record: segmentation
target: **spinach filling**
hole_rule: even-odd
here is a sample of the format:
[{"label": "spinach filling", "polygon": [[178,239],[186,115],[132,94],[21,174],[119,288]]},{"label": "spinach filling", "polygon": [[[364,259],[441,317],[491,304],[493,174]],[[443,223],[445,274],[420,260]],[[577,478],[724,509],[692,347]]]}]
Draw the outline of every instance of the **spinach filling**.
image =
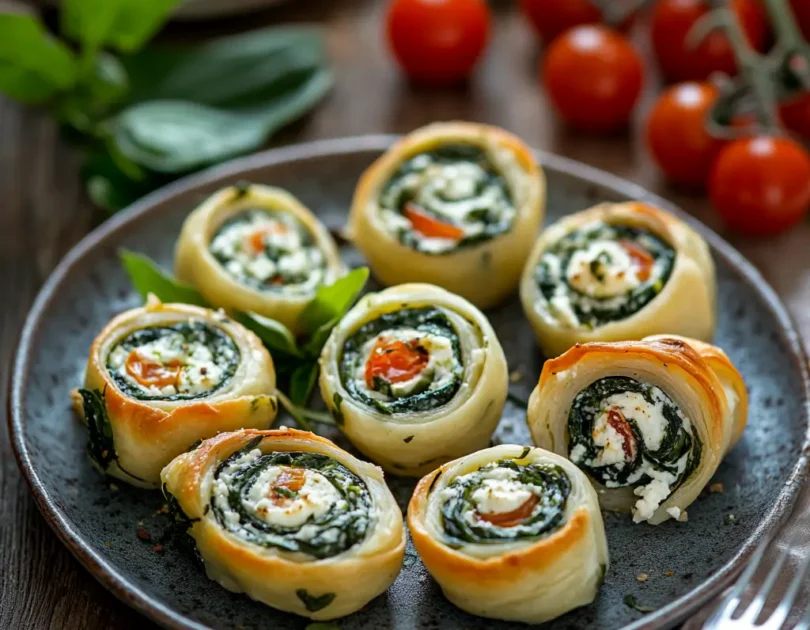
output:
[{"label": "spinach filling", "polygon": [[[401,243],[419,251],[430,254],[442,254],[485,241],[510,230],[516,215],[515,205],[506,180],[493,164],[483,149],[472,144],[452,143],[431,151],[417,154],[403,163],[383,188],[379,201],[383,219]],[[438,246],[426,246],[425,238],[450,239]],[[427,218],[414,220],[413,211]],[[431,229],[428,225],[437,223],[439,229]]]},{"label": "spinach filling", "polygon": [[[332,458],[322,454],[305,452],[276,452],[260,455],[254,458],[246,457],[261,443],[259,436],[221,463],[215,471],[212,495],[210,505],[217,522],[225,529],[241,539],[261,547],[272,547],[291,552],[301,552],[319,559],[331,557],[344,552],[364,540],[372,519],[372,500],[367,486],[358,476]],[[294,527],[268,523],[249,508],[249,494],[262,473],[269,468],[279,466],[316,471],[328,480],[339,496],[326,512],[318,517],[310,516],[304,525]],[[224,502],[217,499],[216,487],[221,481],[228,490]],[[280,486],[274,490],[286,490],[285,496],[293,500],[297,494]],[[238,519],[229,518],[230,514],[236,514]]]},{"label": "spinach filling", "polygon": [[[683,483],[697,467],[701,459],[702,443],[676,404],[660,388],[626,377],[607,377],[596,381],[583,390],[575,397],[568,419],[569,454],[572,461],[594,478],[609,487],[642,486],[651,483],[654,477],[672,480],[670,493]],[[631,413],[614,416],[614,429],[623,436],[623,456],[619,461],[597,465],[603,449],[594,443],[594,430],[599,420],[617,409],[614,398],[612,404],[608,399],[626,394],[638,394],[652,409],[659,410],[666,424],[661,429],[660,443],[654,448],[648,447],[645,432],[643,428]],[[634,413],[643,413],[634,402]]]},{"label": "spinach filling", "polygon": [[324,280],[326,267],[325,257],[315,243],[313,236],[297,217],[287,212],[251,208],[238,213],[226,220],[217,230],[209,245],[210,253],[230,276],[242,284],[262,292],[309,293]]},{"label": "spinach filling", "polygon": [[[433,307],[408,308],[384,314],[360,327],[344,344],[339,367],[341,382],[352,398],[387,415],[402,413],[432,411],[450,402],[459,390],[463,374],[463,363],[459,338],[453,324],[440,309]],[[390,333],[394,337],[398,331],[413,331],[447,340],[451,349],[454,367],[438,381],[436,372],[425,370],[423,377],[412,391],[399,395],[393,391],[391,384],[382,378],[375,377],[368,389],[368,383],[357,376],[364,372],[368,355],[365,349],[369,343],[383,333]]]},{"label": "spinach filling", "polygon": [[[571,489],[570,479],[559,466],[544,464],[520,464],[513,460],[505,459],[485,465],[476,471],[454,479],[442,493],[441,517],[447,543],[452,546],[460,546],[467,543],[484,544],[537,538],[551,533],[563,524],[567,500]],[[489,474],[499,469],[505,469],[511,482],[531,491],[534,505],[531,511],[519,523],[508,526],[498,526],[481,519],[474,496],[476,491],[484,487]],[[498,479],[505,476],[499,471]]]},{"label": "spinach filling", "polygon": [[[136,330],[125,337],[112,348],[107,358],[106,368],[115,385],[126,395],[139,400],[155,400],[168,401],[197,399],[209,396],[227,385],[237,370],[240,360],[240,352],[232,338],[221,329],[199,321],[190,320],[164,326],[157,326]],[[180,353],[185,357],[167,362],[187,384],[188,391],[173,386],[174,393],[166,394],[157,387],[142,385],[127,371],[126,359],[132,352],[151,346],[150,359],[162,363],[161,358],[166,359],[157,349],[160,342],[165,342],[165,352],[174,356]],[[209,380],[216,375],[216,381]]]},{"label": "spinach filling", "polygon": [[[672,274],[676,256],[675,249],[648,230],[634,226],[612,225],[598,222],[569,233],[551,246],[543,255],[535,270],[535,279],[542,295],[553,310],[557,309],[561,301],[574,315],[579,325],[592,329],[610,322],[625,319],[641,310],[661,292]],[[588,294],[572,285],[572,278],[579,280],[579,269],[572,269],[571,264],[575,255],[586,250],[596,253],[583,273],[591,278],[594,289],[604,289]],[[611,244],[618,244],[628,250],[628,256],[642,259],[647,268],[643,271],[623,268],[610,248]],[[626,285],[627,289],[611,295],[607,284],[609,280]],[[638,277],[637,282],[627,283],[627,277]]]}]

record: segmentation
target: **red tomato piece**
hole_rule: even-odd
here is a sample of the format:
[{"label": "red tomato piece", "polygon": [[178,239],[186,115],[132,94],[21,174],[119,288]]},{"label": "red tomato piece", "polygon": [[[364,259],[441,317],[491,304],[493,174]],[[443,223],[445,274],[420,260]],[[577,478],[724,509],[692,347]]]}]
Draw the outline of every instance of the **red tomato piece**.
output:
[{"label": "red tomato piece", "polygon": [[[650,19],[650,32],[653,50],[661,70],[666,79],[673,82],[692,81],[705,81],[714,72],[721,72],[733,76],[737,74],[737,66],[732,47],[726,35],[718,31],[712,33],[696,47],[690,47],[687,43],[688,34],[694,25],[712,9],[705,0],[659,0],[654,6]],[[730,0],[730,5],[736,13],[744,31],[753,47],[761,51],[766,48],[769,30],[767,18],[758,0]]]},{"label": "red tomato piece", "polygon": [[179,361],[175,360],[166,365],[152,360],[134,350],[129,353],[125,362],[125,369],[132,378],[145,387],[153,386],[159,388],[166,387],[170,385],[176,387],[178,383],[182,365]]},{"label": "red tomato piece", "polygon": [[564,33],[551,44],[543,66],[542,74],[551,100],[561,117],[571,125],[580,129],[595,132],[610,132],[626,125],[641,93],[644,81],[644,68],[639,54],[626,38],[617,32],[601,25],[589,25],[574,28]]},{"label": "red tomato piece", "polygon": [[677,84],[665,91],[658,99],[648,120],[646,132],[647,142],[653,157],[660,168],[668,178],[675,182],[689,186],[699,187],[705,185],[714,161],[723,144],[722,140],[712,137],[707,130],[707,116],[719,96],[719,90],[709,83],[690,83]]},{"label": "red tomato piece", "polygon": [[434,84],[456,83],[469,75],[482,53],[488,40],[491,20],[489,8],[485,0],[393,0],[388,7],[386,25],[388,42],[399,64],[409,76],[418,81]]},{"label": "red tomato piece", "polygon": [[412,379],[424,369],[430,358],[429,354],[424,348],[420,346],[418,340],[412,340],[408,342],[380,339],[372,350],[366,364],[365,373],[366,384],[371,388],[375,377],[379,377],[390,383],[398,383]]},{"label": "red tomato piece", "polygon": [[716,209],[732,229],[744,234],[759,236],[775,235],[788,229],[800,221],[810,207],[810,157],[802,146],[787,138],[761,136],[732,142],[721,151],[713,168],[709,185],[710,197]]},{"label": "red tomato piece", "polygon": [[513,511],[502,513],[477,514],[478,518],[499,527],[505,528],[512,527],[519,525],[531,515],[535,507],[539,501],[536,495],[532,494],[526,501]]},{"label": "red tomato piece", "polygon": [[403,211],[404,216],[410,221],[414,230],[425,237],[442,238],[457,240],[462,239],[465,234],[464,230],[451,224],[442,222],[428,214],[422,211],[412,204],[407,204]]},{"label": "red tomato piece", "polygon": [[780,116],[784,125],[788,128],[806,139],[810,139],[810,93],[805,93],[785,102],[780,105]]}]

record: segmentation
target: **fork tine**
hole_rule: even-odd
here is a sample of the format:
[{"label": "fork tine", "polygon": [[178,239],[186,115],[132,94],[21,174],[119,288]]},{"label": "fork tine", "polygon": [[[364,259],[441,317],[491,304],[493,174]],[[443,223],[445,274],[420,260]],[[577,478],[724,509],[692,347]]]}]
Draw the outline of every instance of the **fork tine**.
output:
[{"label": "fork tine", "polygon": [[[787,590],[784,597],[776,609],[767,621],[765,627],[769,630],[778,630],[786,620],[789,614],[794,601],[802,585],[810,563],[810,556],[806,556],[798,567],[794,578]],[[805,618],[810,619],[806,613]]]},{"label": "fork tine", "polygon": [[748,565],[728,594],[724,601],[704,623],[704,627],[717,627],[723,622],[729,620],[737,608],[740,602],[740,596],[745,588],[749,583],[759,565],[762,558],[769,543],[769,540],[764,540],[754,553],[751,558]]},{"label": "fork tine", "polygon": [[758,592],[755,598],[750,604],[740,619],[748,622],[753,625],[763,608],[788,554],[789,548],[785,546],[779,550],[779,555]]},{"label": "fork tine", "polygon": [[793,630],[810,630],[810,606],[809,604],[803,615],[801,619],[794,628]]}]

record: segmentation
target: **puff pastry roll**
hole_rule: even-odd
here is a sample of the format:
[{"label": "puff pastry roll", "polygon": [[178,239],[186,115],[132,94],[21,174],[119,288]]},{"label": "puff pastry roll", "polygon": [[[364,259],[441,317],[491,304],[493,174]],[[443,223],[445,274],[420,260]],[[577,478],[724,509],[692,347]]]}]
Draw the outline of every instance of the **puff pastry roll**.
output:
[{"label": "puff pastry roll", "polygon": [[125,312],[114,318],[95,339],[91,347],[83,388],[72,392],[74,407],[88,427],[89,436],[88,449],[91,459],[102,472],[141,487],[159,487],[161,468],[196,441],[243,427],[269,428],[277,413],[275,373],[272,359],[256,335],[221,313],[186,304],[163,304],[151,296],[146,306]]},{"label": "puff pastry roll", "polygon": [[544,231],[537,242],[524,270],[520,290],[523,307],[546,357],[556,357],[576,343],[637,339],[654,334],[678,334],[710,341],[715,327],[716,280],[713,262],[704,239],[684,222],[661,210],[640,202],[606,203],[562,219]]},{"label": "puff pastry roll", "polygon": [[227,309],[255,313],[277,320],[292,330],[298,331],[298,315],[312,298],[317,287],[334,281],[345,273],[336,244],[327,230],[297,199],[283,189],[254,184],[228,187],[214,194],[188,216],[183,226],[175,251],[175,274],[178,279],[197,288],[209,304]]},{"label": "puff pastry roll", "polygon": [[402,513],[384,481],[382,471],[374,465],[360,461],[329,441],[308,432],[283,429],[267,431],[245,430],[217,436],[173,460],[162,472],[164,492],[181,521],[189,524],[188,533],[193,537],[209,577],[230,591],[241,592],[266,605],[317,620],[333,619],[353,613],[389,587],[401,569],[405,542]]},{"label": "puff pastry roll", "polygon": [[591,477],[604,508],[632,512],[634,521],[658,524],[670,518],[685,520],[685,510],[696,499],[715,472],[722,458],[740,437],[746,423],[748,401],[743,378],[722,351],[706,343],[680,337],[658,336],[635,342],[593,343],[578,345],[561,356],[545,363],[538,385],[529,401],[528,422],[535,444],[566,456]]},{"label": "puff pastry roll", "polygon": [[405,284],[363,297],[333,330],[320,356],[320,386],[322,397],[347,436],[362,453],[393,474],[419,476],[449,460],[487,446],[500,417],[507,396],[508,374],[505,356],[495,333],[485,316],[469,302],[439,287],[423,284]]},{"label": "puff pastry roll", "polygon": [[414,131],[395,144],[366,171],[360,180],[352,203],[347,235],[368,260],[375,276],[387,286],[408,282],[424,282],[438,285],[466,298],[480,308],[492,307],[514,290],[542,220],[545,206],[545,178],[530,150],[519,139],[499,128],[474,123],[451,122],[432,124]]},{"label": "puff pastry roll", "polygon": [[541,449],[514,445],[501,445],[455,460],[430,473],[419,482],[408,508],[408,523],[414,545],[428,570],[440,585],[449,600],[467,612],[485,617],[529,623],[541,623],[594,600],[608,566],[608,554],[603,522],[596,493],[585,475],[567,459]]}]

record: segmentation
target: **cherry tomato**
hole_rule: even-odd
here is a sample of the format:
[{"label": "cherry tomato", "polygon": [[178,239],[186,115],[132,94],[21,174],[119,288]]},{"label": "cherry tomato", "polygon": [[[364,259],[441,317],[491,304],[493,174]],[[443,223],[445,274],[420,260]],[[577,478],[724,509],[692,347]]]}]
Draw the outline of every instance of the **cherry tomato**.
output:
[{"label": "cherry tomato", "polygon": [[373,386],[375,377],[379,377],[390,383],[398,383],[412,379],[424,369],[429,361],[430,357],[428,352],[418,344],[418,340],[412,340],[408,342],[397,340],[380,340],[375,345],[367,362],[365,370],[365,379],[369,387]]},{"label": "cherry tomato", "polygon": [[[571,28],[587,24],[600,23],[604,21],[603,13],[593,0],[520,0],[520,7],[537,33],[544,42],[549,43],[561,34]],[[618,27],[622,30],[628,29],[632,25],[635,16],[631,15]]]},{"label": "cherry tomato", "polygon": [[553,103],[562,118],[573,126],[587,131],[606,132],[614,130],[626,124],[641,93],[644,81],[644,70],[640,56],[624,36],[602,25],[587,25],[571,29],[552,42],[545,59],[542,71],[546,87]]},{"label": "cherry tomato", "polygon": [[785,126],[791,130],[805,138],[810,139],[810,93],[800,95],[780,105],[780,116]]},{"label": "cherry tomato", "polygon": [[444,84],[458,82],[469,75],[484,49],[488,39],[490,26],[490,12],[485,0],[393,0],[388,8],[386,24],[389,44],[399,64],[409,76],[418,81],[434,84]]},{"label": "cherry tomato", "polygon": [[719,90],[711,84],[689,82],[672,86],[659,97],[649,117],[646,130],[647,142],[653,157],[659,167],[670,180],[681,184],[697,187],[705,185],[710,173],[711,166],[724,143],[708,134],[706,127],[707,114],[719,96]]},{"label": "cherry tomato", "polygon": [[[688,81],[704,81],[714,72],[722,72],[732,76],[736,75],[737,67],[732,47],[726,35],[717,31],[710,34],[697,47],[690,47],[687,43],[688,34],[697,21],[712,10],[706,0],[659,0],[654,7],[650,20],[650,31],[654,53],[663,74],[667,80],[675,82]],[[763,9],[757,0],[730,0],[730,6],[734,9],[751,44],[758,50],[764,50],[768,36],[768,23]]]},{"label": "cherry tomato", "polygon": [[800,221],[810,207],[810,156],[801,145],[787,138],[762,136],[733,141],[721,151],[712,170],[709,185],[710,198],[719,213],[733,229],[744,234],[762,236],[775,235],[791,227]]},{"label": "cherry tomato", "polygon": [[797,22],[806,40],[810,41],[810,3],[805,0],[791,0],[790,4]]}]

